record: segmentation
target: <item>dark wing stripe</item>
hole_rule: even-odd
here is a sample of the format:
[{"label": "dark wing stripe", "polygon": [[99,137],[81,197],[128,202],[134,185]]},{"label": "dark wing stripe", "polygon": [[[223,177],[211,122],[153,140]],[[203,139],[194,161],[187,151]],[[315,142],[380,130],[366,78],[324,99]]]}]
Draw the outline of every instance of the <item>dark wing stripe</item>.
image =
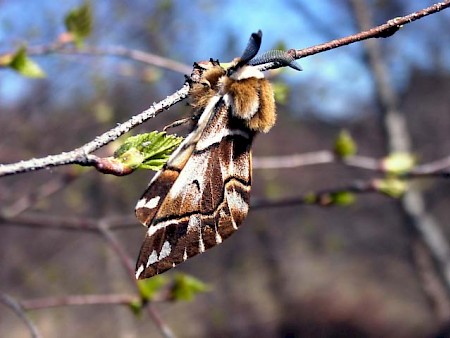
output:
[{"label": "dark wing stripe", "polygon": [[[219,211],[223,208],[223,203],[233,195],[235,201],[232,205],[234,207],[243,208],[243,202],[248,204],[249,200],[244,198],[239,199],[234,196],[236,194],[244,195],[250,192],[251,185],[243,183],[239,181],[234,178],[230,178],[225,186],[233,185],[234,191],[225,191],[222,195],[221,203],[214,209],[209,211],[202,212],[198,211],[194,211],[189,213],[179,214],[173,214],[163,218],[154,219],[152,225],[147,232],[147,236],[151,236],[159,230],[166,227],[175,222],[181,221],[184,219],[188,219],[193,216],[198,216],[203,219],[213,216],[215,217]],[[238,225],[241,223],[237,221]],[[231,215],[231,212],[228,214]]]},{"label": "dark wing stripe", "polygon": [[[214,115],[197,145],[203,145],[204,149],[194,151],[158,209],[147,232],[137,263],[136,277],[140,279],[149,277],[167,270],[191,257],[196,255],[220,243],[234,232],[242,222],[248,212],[248,208],[251,178],[251,160],[250,149],[253,134],[243,126],[239,129],[233,118],[229,114],[223,105]],[[217,142],[203,139],[205,134],[210,137],[217,133],[223,137]],[[234,128],[232,133],[220,131],[228,128],[232,123]]]}]

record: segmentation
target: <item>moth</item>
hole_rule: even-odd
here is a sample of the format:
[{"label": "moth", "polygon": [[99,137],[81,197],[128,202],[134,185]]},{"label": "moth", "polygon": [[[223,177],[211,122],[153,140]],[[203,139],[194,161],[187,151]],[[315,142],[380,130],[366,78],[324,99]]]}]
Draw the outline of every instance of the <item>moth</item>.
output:
[{"label": "moth", "polygon": [[194,65],[194,72],[198,75],[194,81],[191,77],[189,95],[196,123],[192,131],[172,154],[162,169],[156,173],[136,206],[136,215],[139,221],[148,228],[136,265],[136,279],[145,279],[170,269],[192,257],[222,242],[237,230],[248,213],[252,177],[251,158],[251,145],[256,134],[268,132],[275,123],[276,117],[274,95],[271,85],[259,69],[267,64],[291,67],[301,71],[300,66],[295,63],[294,58],[285,52],[273,50],[255,58],[261,45],[262,31],[252,34],[245,50],[240,58],[236,58],[228,67],[223,66],[217,61],[202,62]]}]

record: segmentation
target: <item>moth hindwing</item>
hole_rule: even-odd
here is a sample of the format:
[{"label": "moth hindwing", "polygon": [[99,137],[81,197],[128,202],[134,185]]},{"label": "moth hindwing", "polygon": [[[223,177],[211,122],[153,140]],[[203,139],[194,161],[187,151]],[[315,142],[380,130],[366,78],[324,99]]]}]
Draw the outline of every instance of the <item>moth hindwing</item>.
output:
[{"label": "moth hindwing", "polygon": [[236,231],[248,213],[251,184],[251,145],[256,132],[266,132],[274,125],[276,116],[273,92],[270,84],[256,66],[249,64],[259,50],[262,35],[260,31],[251,35],[248,46],[241,57],[235,59],[227,69],[223,68],[218,61],[203,62],[194,66],[194,74],[191,81],[190,97],[194,116],[198,117],[195,127],[170,157],[164,167],[156,173],[143,195],[136,205],[136,216],[148,229],[136,264],[136,279],[148,278],[163,272],[220,243]]}]

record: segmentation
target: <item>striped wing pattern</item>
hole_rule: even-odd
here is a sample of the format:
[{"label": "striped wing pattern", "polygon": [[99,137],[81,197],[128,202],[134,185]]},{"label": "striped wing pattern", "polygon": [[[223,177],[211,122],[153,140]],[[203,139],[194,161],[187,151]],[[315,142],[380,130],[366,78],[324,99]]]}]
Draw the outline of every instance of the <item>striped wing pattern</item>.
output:
[{"label": "striped wing pattern", "polygon": [[202,115],[195,129],[172,155],[163,169],[156,174],[136,207],[137,218],[149,228],[140,251],[136,267],[136,278],[141,279],[148,278],[163,272],[192,257],[220,243],[238,229],[248,212],[249,198],[251,183],[251,144],[255,133],[246,127],[241,119],[232,116],[229,105],[224,102],[223,97],[218,96],[213,99]]}]

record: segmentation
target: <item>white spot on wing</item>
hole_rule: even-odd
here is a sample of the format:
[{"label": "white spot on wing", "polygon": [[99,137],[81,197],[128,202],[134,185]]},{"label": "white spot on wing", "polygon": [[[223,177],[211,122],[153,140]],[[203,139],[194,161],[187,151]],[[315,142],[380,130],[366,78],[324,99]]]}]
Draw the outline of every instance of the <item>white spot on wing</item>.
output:
[{"label": "white spot on wing", "polygon": [[167,241],[165,241],[162,248],[160,252],[158,261],[162,260],[164,258],[168,257],[170,255],[171,251],[171,246],[169,242]]},{"label": "white spot on wing", "polygon": [[234,230],[237,230],[238,228],[235,221],[234,221],[233,217],[231,217],[232,225]]},{"label": "white spot on wing", "polygon": [[205,251],[204,241],[203,240],[202,235],[200,230],[199,232],[199,252],[202,253]]},{"label": "white spot on wing", "polygon": [[154,197],[149,200],[148,200],[144,198],[140,199],[136,205],[135,209],[145,208],[152,209],[156,207],[157,206],[160,199],[160,196],[155,196],[157,197]]},{"label": "white spot on wing", "polygon": [[216,231],[215,238],[217,244],[223,243],[222,242],[222,238],[218,231]]},{"label": "white spot on wing", "polygon": [[146,200],[147,199],[144,198],[140,199],[137,203],[135,207],[136,210],[141,208],[145,205],[146,201]]},{"label": "white spot on wing", "polygon": [[187,254],[187,250],[185,247],[183,257],[183,261],[186,261],[188,257]]},{"label": "white spot on wing", "polygon": [[176,220],[168,220],[170,221],[166,221],[151,225],[148,229],[147,232],[147,236],[149,236],[149,237],[156,233],[157,231],[166,227],[174,223],[176,223]]},{"label": "white spot on wing", "polygon": [[155,196],[157,197],[154,197],[148,201],[148,202],[144,204],[144,208],[145,207],[149,209],[152,209],[156,207],[157,206],[160,199],[160,196]]},{"label": "white spot on wing", "polygon": [[193,230],[200,231],[201,220],[199,215],[191,215],[189,219],[187,231],[189,232]]},{"label": "white spot on wing", "polygon": [[140,274],[144,271],[144,266],[142,263],[137,270],[136,273],[136,279],[139,279]]},{"label": "white spot on wing", "polygon": [[153,250],[151,254],[148,259],[147,264],[146,266],[148,267],[152,264],[158,262],[158,256],[156,250]]},{"label": "white spot on wing", "polygon": [[243,212],[248,212],[248,205],[237,191],[233,189],[232,191],[227,191],[227,199],[230,209],[234,209],[239,210]]},{"label": "white spot on wing", "polygon": [[[233,214],[233,210],[239,210],[244,213],[248,213],[248,205],[242,197],[237,191],[233,189],[234,190],[230,191],[227,190],[226,195],[228,204]],[[235,222],[233,217],[231,217],[232,225],[235,230],[239,229],[238,228],[237,224]]]}]

